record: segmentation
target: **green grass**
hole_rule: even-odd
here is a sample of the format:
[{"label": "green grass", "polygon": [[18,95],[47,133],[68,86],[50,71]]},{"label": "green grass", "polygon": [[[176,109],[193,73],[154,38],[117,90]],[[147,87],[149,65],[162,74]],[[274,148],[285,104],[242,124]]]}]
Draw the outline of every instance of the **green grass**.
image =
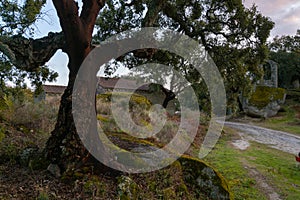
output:
[{"label": "green grass", "polygon": [[207,161],[213,165],[227,180],[229,184],[230,188],[234,194],[234,199],[239,200],[245,199],[250,200],[254,200],[258,199],[262,200],[267,198],[260,193],[260,192],[255,186],[255,182],[256,182],[254,178],[249,176],[247,171],[242,164],[239,158],[244,157],[240,151],[233,148],[228,144],[227,140],[229,140],[231,136],[223,136],[213,150],[205,159]]},{"label": "green grass", "polygon": [[271,148],[267,147],[261,144],[253,143],[249,149],[243,153],[246,158],[256,158],[254,159],[249,159],[249,162],[259,170],[262,174],[266,175],[279,190],[281,195],[286,199],[294,200],[296,199],[300,199],[300,167],[296,167],[296,164],[294,156],[290,154]]},{"label": "green grass", "polygon": [[267,183],[274,188],[281,198],[291,200],[300,199],[300,167],[297,168],[294,156],[266,146],[258,143],[252,143],[248,149],[243,151],[236,149],[230,144],[232,140],[237,137],[235,132],[231,129],[224,130],[227,134],[221,138],[213,150],[205,159],[207,161],[213,165],[228,181],[232,191],[234,192],[235,199],[268,199],[261,188],[256,184],[255,177],[251,177],[245,165],[245,160],[248,166],[255,169],[266,178]]}]

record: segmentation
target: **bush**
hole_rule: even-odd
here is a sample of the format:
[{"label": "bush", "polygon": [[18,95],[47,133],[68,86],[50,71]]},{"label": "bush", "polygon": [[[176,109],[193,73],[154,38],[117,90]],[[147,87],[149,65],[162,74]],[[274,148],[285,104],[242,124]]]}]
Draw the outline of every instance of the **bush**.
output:
[{"label": "bush", "polygon": [[[112,95],[111,91],[107,93],[97,95],[97,113],[100,114],[111,114],[110,110]],[[130,98],[129,105],[130,110],[139,109],[145,110],[149,110],[151,106],[151,102],[145,97],[141,95],[136,94],[132,94]],[[127,102],[126,101],[126,97],[130,94],[126,92],[118,92],[120,93],[115,93],[113,94],[116,99],[120,104],[125,106]]]},{"label": "bush", "polygon": [[58,110],[57,104],[53,102],[43,102],[45,101],[38,102],[34,102],[33,95],[32,93],[28,92],[29,91],[24,89],[19,91],[20,94],[16,94],[12,93],[4,94],[2,98],[0,98],[0,119],[5,122],[26,132],[28,131],[35,130],[39,132],[43,132],[48,133],[53,129],[55,124]]},{"label": "bush", "polygon": [[[138,124],[144,124],[149,121],[148,112],[151,107],[151,102],[145,97],[141,95],[136,94],[132,94],[130,98],[129,105],[129,111],[134,122]],[[112,93],[107,93],[103,94],[99,94],[97,97],[97,101],[96,106],[97,114],[107,115],[111,115],[111,107]],[[114,93],[114,97],[120,107],[123,107],[127,106],[126,97],[130,94],[125,92],[124,92],[120,92],[118,93]],[[116,108],[121,110],[118,112],[123,112],[122,108]]]}]

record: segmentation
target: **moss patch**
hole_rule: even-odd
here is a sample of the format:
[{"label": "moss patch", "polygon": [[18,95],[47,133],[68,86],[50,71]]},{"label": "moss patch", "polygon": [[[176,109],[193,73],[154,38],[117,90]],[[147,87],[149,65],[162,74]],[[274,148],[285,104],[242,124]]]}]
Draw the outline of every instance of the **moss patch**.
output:
[{"label": "moss patch", "polygon": [[266,107],[270,102],[275,101],[283,101],[285,96],[286,91],[284,89],[280,88],[275,88],[264,86],[257,86],[255,91],[251,96],[249,100],[249,104],[254,106],[260,108],[260,109]]},{"label": "moss patch", "polygon": [[[132,175],[127,178],[120,179],[118,183],[126,188],[122,192],[118,192],[120,199],[198,199],[232,199],[232,195],[229,189],[227,182],[224,177],[208,164],[201,160],[185,155],[183,155],[176,161],[169,166],[153,172]],[[114,134],[108,137],[118,145],[129,150],[136,145],[149,146],[159,146],[159,144],[152,144],[148,141],[138,140],[122,134]],[[134,198],[129,197],[134,194],[139,194]],[[135,185],[132,189],[131,187],[131,182]],[[125,160],[130,161],[126,156]],[[120,181],[124,179],[124,183]]]}]

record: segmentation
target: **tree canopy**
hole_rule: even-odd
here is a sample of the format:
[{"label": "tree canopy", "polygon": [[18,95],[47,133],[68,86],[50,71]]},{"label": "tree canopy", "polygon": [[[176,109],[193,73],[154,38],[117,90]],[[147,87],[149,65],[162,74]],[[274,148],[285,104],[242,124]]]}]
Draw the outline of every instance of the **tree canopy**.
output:
[{"label": "tree canopy", "polygon": [[285,88],[291,88],[292,86],[292,82],[296,80],[300,80],[300,30],[298,30],[296,34],[293,36],[276,36],[273,40],[269,45],[270,49],[270,59],[278,63],[278,76],[279,86]]}]

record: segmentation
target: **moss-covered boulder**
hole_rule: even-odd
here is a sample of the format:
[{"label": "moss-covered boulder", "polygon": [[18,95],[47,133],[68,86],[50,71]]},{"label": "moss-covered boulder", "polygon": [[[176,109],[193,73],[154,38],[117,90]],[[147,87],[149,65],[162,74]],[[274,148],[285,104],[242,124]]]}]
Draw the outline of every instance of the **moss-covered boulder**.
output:
[{"label": "moss-covered boulder", "polygon": [[197,199],[233,199],[233,195],[230,191],[228,184],[224,177],[208,164],[201,160],[196,158],[193,158],[189,156],[184,155],[178,160],[181,164],[183,173],[183,177],[187,187],[195,192]]},{"label": "moss-covered boulder", "polygon": [[122,175],[117,178],[117,191],[118,199],[124,200],[141,199],[188,199],[192,200],[197,199],[210,199],[219,200],[233,199],[233,196],[228,187],[226,180],[214,169],[206,163],[198,159],[187,156],[183,156],[177,161],[176,161],[171,165],[163,169],[148,173],[128,175]]},{"label": "moss-covered boulder", "polygon": [[[224,177],[211,166],[202,160],[185,155],[182,155],[179,159],[168,166],[162,169],[146,173],[132,174],[126,174],[121,176],[117,179],[118,185],[117,192],[118,198],[126,200],[129,199],[233,199],[232,194]],[[118,143],[123,148],[130,150],[137,149],[139,145],[145,149],[158,148],[158,144],[153,144],[147,141],[132,140],[127,136],[113,134],[110,137],[111,140]],[[120,138],[116,141],[116,137]]]},{"label": "moss-covered boulder", "polygon": [[257,117],[261,117],[266,118],[270,117],[275,116],[280,109],[280,105],[284,103],[286,95],[286,93],[284,89],[280,88],[274,88],[266,86],[256,86],[255,90],[250,97],[251,98],[244,98],[243,104],[243,108],[246,114],[250,116]]}]

